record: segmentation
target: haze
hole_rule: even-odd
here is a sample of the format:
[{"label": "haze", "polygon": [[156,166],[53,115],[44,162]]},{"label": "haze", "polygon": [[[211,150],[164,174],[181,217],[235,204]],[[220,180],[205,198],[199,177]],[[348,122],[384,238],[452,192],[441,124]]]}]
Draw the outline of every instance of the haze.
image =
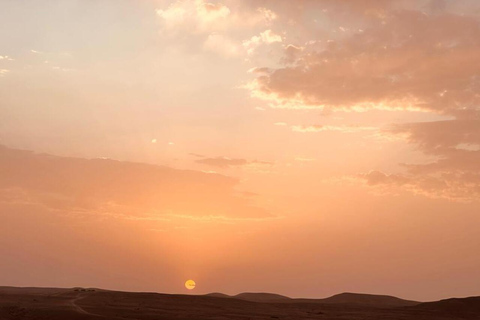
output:
[{"label": "haze", "polygon": [[13,286],[96,287],[120,290],[186,293],[185,280],[196,281],[195,294],[218,292],[233,294],[246,291],[274,292],[294,297],[324,297],[345,291],[387,294],[420,301],[478,295],[480,286],[480,53],[480,3],[475,0],[220,0],[139,1],[129,0],[82,1],[78,0],[0,1],[0,284]]}]

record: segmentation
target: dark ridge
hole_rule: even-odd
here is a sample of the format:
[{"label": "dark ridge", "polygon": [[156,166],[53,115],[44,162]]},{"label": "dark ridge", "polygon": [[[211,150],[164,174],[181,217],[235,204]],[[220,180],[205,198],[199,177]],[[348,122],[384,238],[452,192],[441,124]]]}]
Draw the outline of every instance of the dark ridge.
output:
[{"label": "dark ridge", "polygon": [[346,304],[365,305],[370,306],[391,307],[395,307],[412,306],[417,305],[421,302],[401,299],[393,296],[383,295],[364,294],[356,293],[341,293],[325,299],[320,299],[321,303],[336,304]]},{"label": "dark ridge", "polygon": [[341,293],[325,299],[296,299],[281,295],[269,293],[250,293],[241,293],[235,296],[231,296],[220,293],[215,293],[207,294],[207,296],[222,298],[230,298],[239,299],[247,301],[258,302],[281,303],[304,303],[337,304],[370,306],[383,307],[401,307],[414,306],[420,304],[420,302],[401,299],[393,296],[353,293]]},{"label": "dark ridge", "polygon": [[232,298],[231,296],[221,293],[215,292],[213,293],[205,294],[205,296],[213,297],[222,298]]},{"label": "dark ridge", "polygon": [[468,318],[474,317],[476,319],[480,319],[480,297],[468,297],[466,298],[453,298],[432,302],[422,303],[415,306],[412,309],[428,311],[435,312],[441,314],[445,314],[451,316],[459,317]]},{"label": "dark ridge", "polygon": [[39,287],[18,287],[4,286],[0,286],[0,293],[3,294],[51,294],[67,292],[71,290],[73,289],[63,288]]},{"label": "dark ridge", "polygon": [[260,293],[244,292],[246,293],[241,293],[237,295],[233,296],[233,298],[239,299],[247,301],[258,302],[281,302],[290,301],[294,300],[290,298],[285,296],[276,294],[268,293]]},{"label": "dark ridge", "polygon": [[79,287],[66,289],[54,288],[22,288],[0,287],[0,320],[150,320],[154,319],[199,320],[244,319],[269,320],[274,319],[317,320],[356,320],[375,319],[406,320],[429,320],[480,319],[480,297],[475,297],[460,299],[449,299],[436,302],[422,303],[412,306],[398,306],[399,303],[415,303],[393,297],[376,295],[345,293],[325,299],[293,299],[272,293],[243,293],[233,297],[219,293],[207,295],[179,295],[152,293],[112,291]]}]

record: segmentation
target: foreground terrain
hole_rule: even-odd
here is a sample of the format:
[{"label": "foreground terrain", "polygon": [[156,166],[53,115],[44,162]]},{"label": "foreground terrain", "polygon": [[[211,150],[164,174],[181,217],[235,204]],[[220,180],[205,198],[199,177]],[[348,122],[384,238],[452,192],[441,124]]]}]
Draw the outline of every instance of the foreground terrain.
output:
[{"label": "foreground terrain", "polygon": [[422,303],[399,299],[394,297],[345,293],[325,299],[292,299],[282,296],[270,294],[246,293],[235,296],[229,296],[217,293],[203,296],[191,295],[174,295],[151,293],[133,293],[81,288],[66,289],[44,288],[24,288],[0,287],[0,319],[39,319],[58,320],[73,319],[195,319],[249,319],[253,320],[268,319],[377,319],[413,319],[417,320],[466,319],[480,319],[480,297],[457,299],[449,299],[436,302]]}]

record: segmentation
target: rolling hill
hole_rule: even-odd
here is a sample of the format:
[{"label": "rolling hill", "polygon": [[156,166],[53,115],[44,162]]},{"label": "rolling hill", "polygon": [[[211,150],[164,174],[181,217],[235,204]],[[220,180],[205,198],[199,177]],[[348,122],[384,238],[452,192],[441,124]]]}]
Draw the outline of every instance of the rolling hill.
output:
[{"label": "rolling hill", "polygon": [[292,299],[281,295],[266,293],[244,293],[234,296],[217,293],[206,295],[182,295],[151,293],[110,291],[98,289],[72,288],[68,289],[54,288],[22,288],[0,287],[0,320],[94,320],[98,319],[127,320],[219,320],[246,319],[265,320],[269,319],[298,320],[354,320],[377,319],[402,320],[441,320],[480,319],[480,297],[452,299],[426,303],[417,303],[388,296],[345,293],[322,299]]}]

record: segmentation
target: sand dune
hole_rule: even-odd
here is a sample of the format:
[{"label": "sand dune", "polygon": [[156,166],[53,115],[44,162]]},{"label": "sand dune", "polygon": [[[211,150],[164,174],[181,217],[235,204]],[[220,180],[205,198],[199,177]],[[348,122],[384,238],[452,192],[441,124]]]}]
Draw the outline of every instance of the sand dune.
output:
[{"label": "sand dune", "polygon": [[315,302],[330,304],[342,304],[365,305],[379,307],[398,307],[418,305],[420,302],[408,300],[401,299],[396,297],[383,295],[364,294],[352,293],[341,293],[325,299],[319,299]]},{"label": "sand dune", "polygon": [[206,296],[216,297],[221,298],[232,298],[237,299],[254,302],[273,302],[277,303],[284,302],[288,302],[292,300],[291,298],[284,296],[276,294],[268,293],[262,293],[244,292],[246,293],[241,293],[234,296],[231,296],[220,293],[215,293],[207,294]]},{"label": "sand dune", "polygon": [[480,319],[480,297],[470,297],[461,299],[455,298],[449,299],[433,302],[423,303],[418,305],[414,307],[414,309],[421,310],[434,311],[440,314],[457,317],[469,318],[476,319]]},{"label": "sand dune", "polygon": [[[265,293],[246,293],[235,296],[229,296],[217,293],[208,295],[175,295],[152,293],[136,293],[91,289],[74,288],[70,289],[42,288],[22,288],[0,287],[0,320],[35,319],[55,320],[110,319],[195,319],[213,320],[228,319],[338,319],[392,319],[405,320],[480,319],[480,297],[444,300],[430,303],[419,303],[413,306],[385,306],[392,301],[399,302],[406,301],[394,297],[356,294],[341,294],[325,299],[293,299],[283,296]],[[256,302],[243,300],[255,298]],[[270,302],[280,299],[282,302]],[[358,303],[364,300],[368,303]]]},{"label": "sand dune", "polygon": [[385,307],[395,307],[412,306],[420,304],[420,302],[401,299],[396,297],[383,295],[364,294],[354,293],[341,293],[325,299],[293,299],[289,297],[281,295],[269,293],[243,293],[233,296],[226,295],[221,293],[215,293],[207,294],[206,296],[222,298],[232,298],[249,301],[256,302],[281,303],[311,303],[334,304],[362,305],[366,306]]}]

